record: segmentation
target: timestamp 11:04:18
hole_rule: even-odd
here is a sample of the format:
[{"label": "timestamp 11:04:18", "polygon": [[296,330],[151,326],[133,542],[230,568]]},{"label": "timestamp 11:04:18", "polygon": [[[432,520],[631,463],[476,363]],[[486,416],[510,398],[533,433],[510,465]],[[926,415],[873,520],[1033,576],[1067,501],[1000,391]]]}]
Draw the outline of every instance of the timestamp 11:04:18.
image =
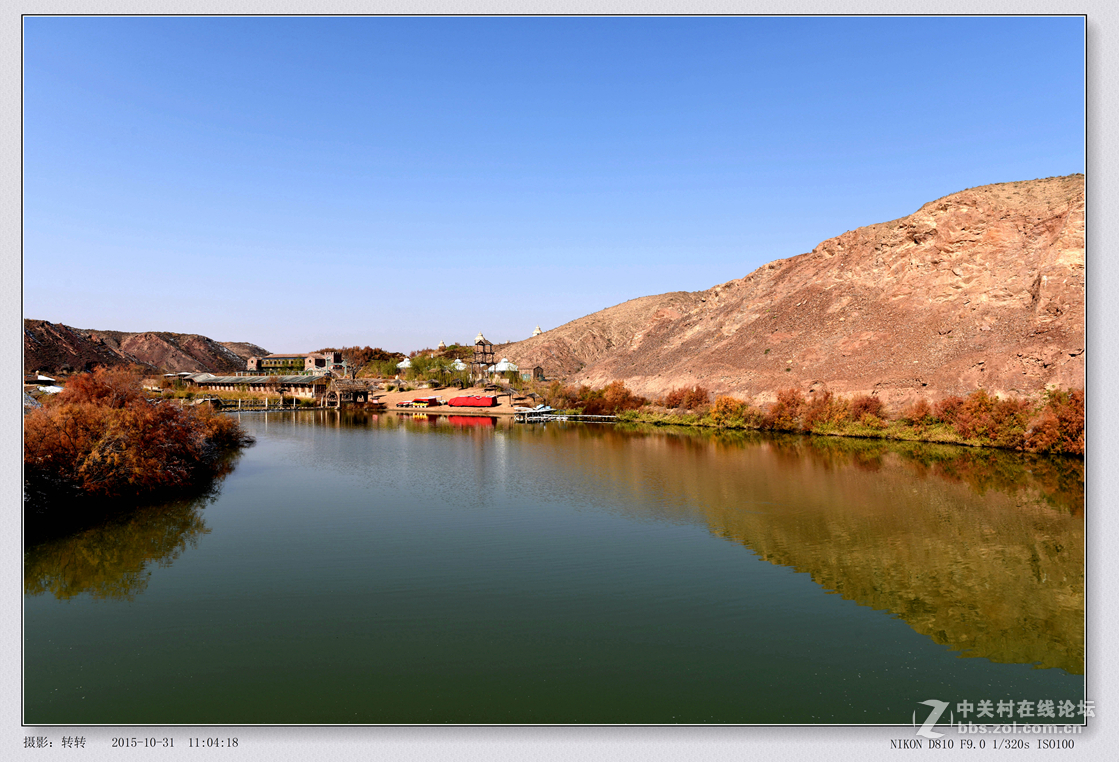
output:
[{"label": "timestamp 11:04:18", "polygon": [[239,740],[235,737],[220,738],[214,737],[207,737],[205,738],[189,738],[188,743],[191,748],[236,748]]}]

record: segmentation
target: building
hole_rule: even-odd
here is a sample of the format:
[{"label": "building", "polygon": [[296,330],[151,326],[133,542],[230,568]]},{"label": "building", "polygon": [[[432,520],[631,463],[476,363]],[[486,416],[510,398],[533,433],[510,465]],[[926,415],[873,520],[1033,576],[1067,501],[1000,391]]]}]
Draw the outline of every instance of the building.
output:
[{"label": "building", "polygon": [[332,381],[326,374],[283,375],[279,374],[224,376],[218,376],[208,373],[198,373],[183,377],[183,382],[201,391],[250,392],[259,392],[275,394],[282,392],[284,396],[312,399],[320,398]]},{"label": "building", "polygon": [[303,371],[312,373],[317,372],[343,372],[345,365],[341,352],[336,351],[325,353],[313,353],[306,355]]},{"label": "building", "polygon": [[267,355],[263,357],[249,357],[246,364],[246,371],[253,373],[290,375],[295,374],[318,373],[322,374],[343,370],[343,360],[341,352],[329,352],[327,353],[304,353],[290,354],[276,353]]}]

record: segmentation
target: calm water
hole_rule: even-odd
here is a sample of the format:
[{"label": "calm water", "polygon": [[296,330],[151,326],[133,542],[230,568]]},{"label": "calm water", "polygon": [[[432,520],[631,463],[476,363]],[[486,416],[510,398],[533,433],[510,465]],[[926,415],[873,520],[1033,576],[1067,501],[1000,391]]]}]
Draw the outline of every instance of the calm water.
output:
[{"label": "calm water", "polygon": [[25,555],[24,721],[30,724],[481,723],[910,723],[919,701],[1084,699],[1083,463],[936,446],[893,446],[849,440],[704,435],[563,424],[524,426],[501,421],[349,416],[325,411],[242,416],[259,443],[245,452],[215,500],[151,508],[127,520],[28,549]]}]

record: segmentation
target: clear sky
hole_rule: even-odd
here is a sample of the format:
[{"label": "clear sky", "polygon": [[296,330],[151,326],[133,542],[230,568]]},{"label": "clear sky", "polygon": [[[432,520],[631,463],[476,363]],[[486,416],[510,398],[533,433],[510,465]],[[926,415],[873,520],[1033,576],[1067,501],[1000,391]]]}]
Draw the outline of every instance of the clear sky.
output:
[{"label": "clear sky", "polygon": [[517,340],[631,298],[677,290],[700,290],[747,274],[768,261],[801,253],[846,230],[907,215],[928,201],[973,186],[1084,172],[1084,26],[1081,18],[29,18],[24,22],[24,316],[86,328],[191,332],[287,352],[366,343],[401,352],[485,335],[493,341]]}]

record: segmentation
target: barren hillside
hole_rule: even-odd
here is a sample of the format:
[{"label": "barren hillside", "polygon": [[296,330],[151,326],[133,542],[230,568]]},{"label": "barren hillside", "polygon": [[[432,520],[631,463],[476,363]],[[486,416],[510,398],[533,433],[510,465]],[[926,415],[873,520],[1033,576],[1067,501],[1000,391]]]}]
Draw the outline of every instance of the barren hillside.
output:
[{"label": "barren hillside", "polygon": [[238,356],[242,361],[246,361],[250,357],[254,356],[261,357],[270,353],[268,350],[249,342],[220,342],[220,344]]},{"label": "barren hillside", "polygon": [[64,371],[80,371],[101,365],[110,366],[133,364],[144,365],[143,361],[122,352],[118,343],[91,339],[78,330],[62,324],[56,324],[41,320],[24,319],[23,360],[25,374],[37,370],[55,374]]},{"label": "barren hillside", "polygon": [[[247,357],[252,353],[267,354],[265,350],[251,344],[230,342],[227,346],[200,335],[163,332],[134,333],[115,331],[80,329],[40,320],[24,320],[24,372],[39,370],[55,373],[67,370],[80,371],[101,365],[110,366],[134,364],[165,372],[197,371],[226,372],[244,369]],[[237,350],[250,352],[243,355]]]},{"label": "barren hillside", "polygon": [[781,388],[877,394],[890,403],[921,395],[933,398],[985,388],[994,392],[1031,395],[1048,385],[1083,386],[1085,369],[1084,175],[976,187],[933,201],[906,218],[857,229],[823,242],[809,253],[769,263],[745,277],[696,293],[679,292],[629,301],[498,350],[525,368],[541,364],[547,374],[597,386],[618,379],[642,394],[656,397],[671,388],[696,385],[765,403]]}]

